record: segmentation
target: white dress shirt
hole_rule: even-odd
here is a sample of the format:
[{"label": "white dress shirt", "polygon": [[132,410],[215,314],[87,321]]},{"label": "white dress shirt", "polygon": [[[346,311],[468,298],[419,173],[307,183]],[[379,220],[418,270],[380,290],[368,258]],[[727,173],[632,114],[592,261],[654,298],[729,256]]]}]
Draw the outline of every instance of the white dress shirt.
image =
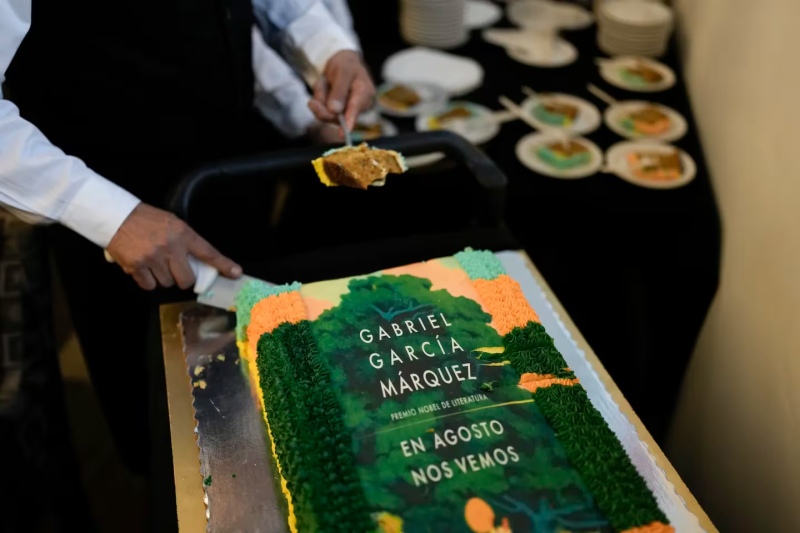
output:
[{"label": "white dress shirt", "polygon": [[[270,35],[269,25],[263,25],[261,30],[254,28],[252,41],[254,69],[257,77],[255,97],[255,105],[262,115],[287,137],[296,138],[306,133],[317,120],[307,106],[311,95],[301,76],[305,73],[296,71],[302,69],[302,65],[292,65],[264,41],[275,41],[274,36]],[[359,47],[359,40],[353,29],[353,20],[346,0],[320,0],[341,28],[346,31],[354,44]]]},{"label": "white dress shirt", "polygon": [[[10,101],[0,98],[0,204],[30,223],[60,223],[104,248],[133,209],[140,203],[139,199],[91,170],[79,159],[68,155],[52,144],[36,126],[21,118],[17,107]],[[318,0],[253,0],[255,10],[275,28],[285,48],[297,51],[305,63],[307,76],[318,76],[331,56],[342,50],[359,50],[357,46],[343,29],[337,25],[328,9]],[[30,28],[32,0],[0,0],[0,84],[20,44]],[[269,62],[254,63],[256,80],[269,80],[269,73],[260,72],[260,68],[272,68]]]}]

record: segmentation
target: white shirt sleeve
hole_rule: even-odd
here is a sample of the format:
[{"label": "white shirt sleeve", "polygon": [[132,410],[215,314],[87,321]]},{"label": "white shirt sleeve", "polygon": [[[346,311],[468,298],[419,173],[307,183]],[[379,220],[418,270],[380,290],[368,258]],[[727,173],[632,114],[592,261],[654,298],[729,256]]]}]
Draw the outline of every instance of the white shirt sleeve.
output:
[{"label": "white shirt sleeve", "polygon": [[308,84],[313,86],[323,71],[328,60],[339,51],[345,50],[360,51],[359,45],[346,29],[339,24],[336,19],[321,0],[291,0],[284,2],[266,2],[254,0],[257,16],[266,14],[269,21],[281,30],[284,51],[292,63],[298,68]]},{"label": "white shirt sleeve", "polygon": [[[81,160],[67,155],[51,143],[34,125],[20,117],[17,107],[0,95],[0,189],[0,204],[30,223],[47,223],[58,222],[80,234],[101,247],[106,246],[124,221],[140,202],[137,198],[89,169]],[[32,0],[0,0],[0,84],[4,80],[5,72],[30,26]]]},{"label": "white shirt sleeve", "polygon": [[255,101],[256,108],[282,133],[291,139],[305,134],[311,125],[315,123],[315,117],[308,107],[310,95],[304,83],[278,53],[265,43],[259,30],[255,26],[252,33],[253,65],[257,83]]}]

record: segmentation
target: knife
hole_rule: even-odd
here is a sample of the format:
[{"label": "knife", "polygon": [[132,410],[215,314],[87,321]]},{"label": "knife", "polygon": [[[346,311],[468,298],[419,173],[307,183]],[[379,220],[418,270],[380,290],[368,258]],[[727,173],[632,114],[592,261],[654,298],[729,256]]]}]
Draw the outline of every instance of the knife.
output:
[{"label": "knife", "polygon": [[[276,285],[250,276],[243,275],[236,279],[232,279],[221,276],[217,270],[212,266],[197,259],[189,255],[188,260],[191,269],[195,276],[196,281],[193,289],[197,296],[198,303],[226,310],[233,310],[236,296],[244,284],[252,280],[271,286]],[[115,263],[113,257],[105,250],[105,257],[108,262]]]}]

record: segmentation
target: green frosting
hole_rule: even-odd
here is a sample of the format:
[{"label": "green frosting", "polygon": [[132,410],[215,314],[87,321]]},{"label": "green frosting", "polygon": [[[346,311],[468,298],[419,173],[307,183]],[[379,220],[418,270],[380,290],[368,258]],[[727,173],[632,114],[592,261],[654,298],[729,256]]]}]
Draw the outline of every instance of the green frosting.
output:
[{"label": "green frosting", "polygon": [[252,279],[245,282],[235,297],[236,321],[236,332],[237,340],[246,340],[246,330],[250,322],[250,316],[252,308],[260,301],[265,298],[270,296],[287,292],[299,291],[301,287],[301,283],[295,282],[290,284],[278,285],[270,285],[260,280]]},{"label": "green frosting", "polygon": [[591,155],[587,152],[581,152],[566,157],[553,151],[549,146],[542,146],[535,151],[539,158],[551,166],[561,170],[565,170],[585,165],[591,161]]},{"label": "green frosting", "polygon": [[[634,467],[618,439],[592,404],[582,386],[577,384],[572,386],[554,385],[537,389],[533,396],[538,407],[554,431],[572,465],[580,475],[599,508],[616,532],[650,524],[657,521],[668,525],[667,519],[641,476]],[[504,337],[505,353],[514,368],[521,374],[531,372],[573,379],[575,374],[564,369],[568,366],[541,324],[531,322],[523,328],[515,328]]]},{"label": "green frosting", "polygon": [[542,325],[534,322],[530,322],[524,327],[515,328],[504,336],[503,341],[505,349],[504,354],[516,371],[521,375],[526,373],[551,374],[558,378],[575,379],[573,371],[566,370],[567,364]]},{"label": "green frosting", "polygon": [[535,107],[532,114],[543,123],[556,126],[564,126],[569,122],[569,118],[567,116],[560,113],[553,113],[547,110],[544,105],[540,104]]},{"label": "green frosting", "polygon": [[626,130],[632,132],[637,132],[636,128],[635,123],[632,119],[628,118],[622,120],[620,124]]},{"label": "green frosting", "polygon": [[650,84],[641,76],[632,72],[626,68],[624,68],[620,72],[622,80],[626,82],[632,86],[640,87],[644,87]]},{"label": "green frosting", "polygon": [[284,323],[272,332],[264,334],[259,341],[257,364],[265,405],[281,469],[292,497],[299,531],[317,531],[349,533],[355,531],[371,531],[375,529],[357,471],[350,433],[346,430],[341,406],[332,388],[329,368],[319,353],[308,320],[295,324]]},{"label": "green frosting", "polygon": [[483,279],[486,280],[492,280],[506,273],[502,264],[493,252],[484,250],[477,251],[467,247],[467,249],[454,255],[460,264],[471,280]]}]

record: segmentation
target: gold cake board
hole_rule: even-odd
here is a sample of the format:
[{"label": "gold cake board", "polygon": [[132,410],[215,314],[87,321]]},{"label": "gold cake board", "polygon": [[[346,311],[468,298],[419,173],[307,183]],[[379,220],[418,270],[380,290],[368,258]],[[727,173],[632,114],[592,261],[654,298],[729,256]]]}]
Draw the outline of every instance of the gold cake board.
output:
[{"label": "gold cake board", "polygon": [[[183,335],[180,329],[181,313],[202,308],[195,301],[161,306],[160,313],[174,470],[178,522],[181,533],[205,531],[208,525],[204,500],[204,489],[198,453],[198,446],[190,373],[184,351]],[[667,494],[680,498],[685,506],[685,510],[696,518],[696,525],[690,529],[701,529],[711,533],[718,531],[634,412],[546,283],[538,271],[524,252],[516,252],[527,270],[534,280],[571,338],[584,355],[587,366],[591,368],[621,414],[635,429],[635,437],[645,446],[657,468],[663,471],[663,476],[653,477],[658,486],[652,488],[657,496]],[[682,533],[688,529],[676,524],[678,533]]]}]

